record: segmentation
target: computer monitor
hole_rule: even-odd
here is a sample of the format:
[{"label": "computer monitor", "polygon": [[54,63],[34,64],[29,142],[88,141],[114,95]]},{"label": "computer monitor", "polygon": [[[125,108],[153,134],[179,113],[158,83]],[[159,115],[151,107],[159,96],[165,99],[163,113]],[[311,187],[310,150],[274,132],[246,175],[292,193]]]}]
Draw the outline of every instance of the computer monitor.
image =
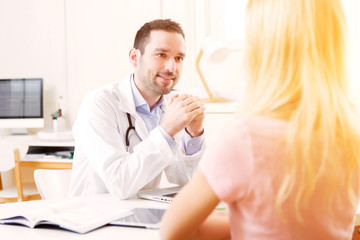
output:
[{"label": "computer monitor", "polygon": [[43,101],[43,78],[15,78],[13,79],[0,79],[0,129],[9,129],[14,134],[26,134],[28,128],[44,128]]}]

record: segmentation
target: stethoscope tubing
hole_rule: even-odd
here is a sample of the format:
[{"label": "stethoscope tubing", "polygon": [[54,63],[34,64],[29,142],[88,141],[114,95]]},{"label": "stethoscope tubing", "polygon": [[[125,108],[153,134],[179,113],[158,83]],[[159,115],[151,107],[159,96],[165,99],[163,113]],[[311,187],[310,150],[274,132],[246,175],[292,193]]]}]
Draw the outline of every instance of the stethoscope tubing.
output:
[{"label": "stethoscope tubing", "polygon": [[136,132],[135,128],[132,124],[131,117],[129,113],[126,113],[127,115],[129,126],[126,131],[125,138],[125,142],[127,150],[128,149],[130,145],[129,138],[130,131],[133,130]]}]

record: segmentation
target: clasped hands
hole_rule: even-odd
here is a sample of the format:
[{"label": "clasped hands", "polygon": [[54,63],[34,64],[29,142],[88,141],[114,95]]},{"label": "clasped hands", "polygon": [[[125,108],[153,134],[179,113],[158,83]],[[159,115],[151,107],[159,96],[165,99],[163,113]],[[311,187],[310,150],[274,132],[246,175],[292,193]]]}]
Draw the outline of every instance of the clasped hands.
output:
[{"label": "clasped hands", "polygon": [[203,132],[203,122],[205,115],[205,108],[204,103],[201,102],[198,97],[193,96],[189,94],[176,94],[172,95],[166,106],[165,111],[161,125],[166,132],[172,137],[173,137],[184,128],[191,137],[195,137],[200,136]]}]

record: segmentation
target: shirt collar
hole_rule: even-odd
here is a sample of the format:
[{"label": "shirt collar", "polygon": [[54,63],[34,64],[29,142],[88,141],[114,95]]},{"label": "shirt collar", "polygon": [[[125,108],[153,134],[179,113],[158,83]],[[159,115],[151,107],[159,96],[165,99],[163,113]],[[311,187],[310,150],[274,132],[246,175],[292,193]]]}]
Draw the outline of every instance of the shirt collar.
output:
[{"label": "shirt collar", "polygon": [[[134,74],[132,74],[131,77],[130,82],[131,80],[131,89],[133,94],[135,106],[137,111],[142,110],[148,112],[146,113],[150,113],[150,108],[149,106],[141,94],[138,89],[135,85],[134,80]],[[164,98],[162,95],[160,99],[158,102],[154,107],[152,111],[156,110],[159,106],[162,111],[163,109]]]}]

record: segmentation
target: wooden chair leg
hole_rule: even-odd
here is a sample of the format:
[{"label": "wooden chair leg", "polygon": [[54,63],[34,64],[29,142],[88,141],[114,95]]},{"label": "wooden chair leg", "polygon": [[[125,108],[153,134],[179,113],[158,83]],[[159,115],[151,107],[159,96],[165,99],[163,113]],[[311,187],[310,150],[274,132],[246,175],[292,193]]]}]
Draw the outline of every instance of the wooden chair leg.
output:
[{"label": "wooden chair leg", "polygon": [[14,149],[15,167],[15,176],[17,189],[18,193],[18,197],[20,201],[23,201],[24,199],[23,190],[21,174],[20,161],[19,151],[18,149]]},{"label": "wooden chair leg", "polygon": [[17,196],[15,199],[15,197],[13,198],[6,198],[0,197],[0,204],[5,203],[13,202],[17,202],[18,200]]},{"label": "wooden chair leg", "polygon": [[0,190],[3,190],[2,180],[1,177],[1,172],[0,174]]},{"label": "wooden chair leg", "polygon": [[41,197],[39,193],[34,194],[30,195],[24,196],[23,186],[21,174],[21,163],[19,151],[18,149],[14,149],[15,167],[15,174],[16,184],[18,195],[18,201],[22,201],[37,200],[41,199]]}]

